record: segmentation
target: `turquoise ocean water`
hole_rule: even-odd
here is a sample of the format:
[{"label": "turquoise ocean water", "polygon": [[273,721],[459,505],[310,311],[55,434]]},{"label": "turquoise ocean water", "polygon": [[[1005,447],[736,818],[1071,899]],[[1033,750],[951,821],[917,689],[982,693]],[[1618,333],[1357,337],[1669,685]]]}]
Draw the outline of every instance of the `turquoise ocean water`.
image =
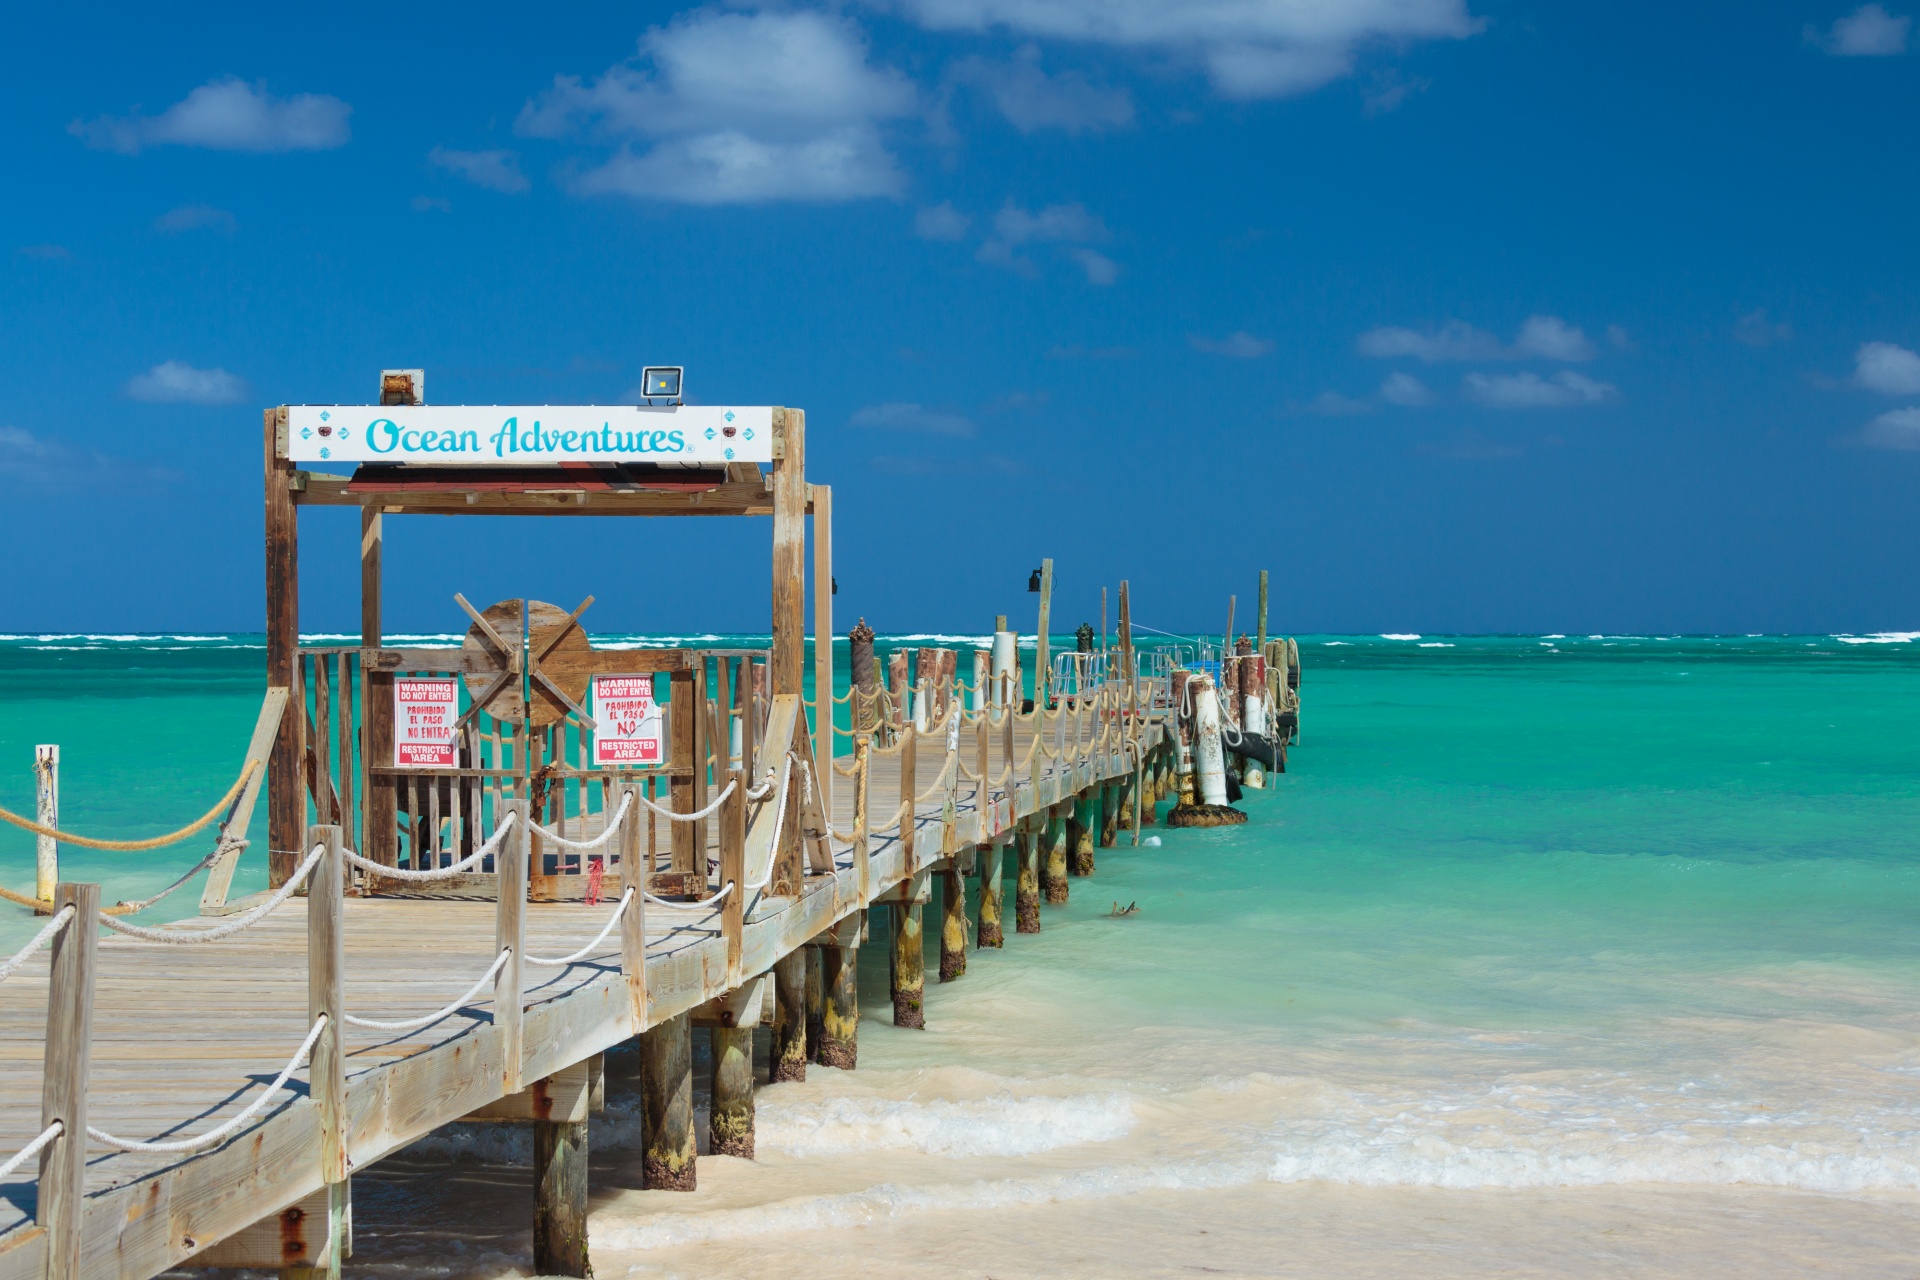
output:
[{"label": "turquoise ocean water", "polygon": [[[1288,773],[1245,799],[1249,825],[1221,832],[1161,832],[1158,847],[1109,849],[1039,934],[972,957],[966,979],[931,991],[925,1034],[888,1027],[882,948],[864,952],[861,1069],[762,1092],[759,1162],[710,1161],[695,1197],[633,1194],[595,1215],[604,1273],[775,1272],[814,1228],[867,1227],[877,1257],[896,1243],[936,1274],[973,1274],[965,1243],[983,1219],[1026,1213],[1039,1263],[994,1274],[1171,1274],[1192,1257],[1247,1273],[1314,1193],[1426,1189],[1468,1194],[1489,1214],[1501,1194],[1584,1189],[1742,1188],[1821,1197],[1914,1226],[1920,1162],[1920,638],[1884,637],[1328,637],[1304,637],[1303,730]],[[32,744],[63,744],[65,825],[105,835],[138,835],[194,817],[229,783],[258,703],[263,655],[254,636],[0,638],[0,805],[30,810]],[[70,875],[103,879],[109,900],[152,890],[189,857],[63,853]],[[0,831],[0,883],[31,886],[32,838]],[[473,1254],[470,1274],[512,1274],[516,1243]],[[1243,1211],[1170,1253],[1206,1205]],[[1474,1271],[1466,1244],[1427,1257],[1433,1272]],[[0,943],[25,935],[25,914],[8,907]],[[1114,899],[1143,908],[1124,921],[1103,917]]]}]

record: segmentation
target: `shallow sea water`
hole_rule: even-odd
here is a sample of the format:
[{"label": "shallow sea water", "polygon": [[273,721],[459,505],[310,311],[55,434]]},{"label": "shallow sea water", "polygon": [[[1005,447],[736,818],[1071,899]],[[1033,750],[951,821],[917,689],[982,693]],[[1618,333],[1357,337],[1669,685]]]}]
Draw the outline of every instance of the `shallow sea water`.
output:
[{"label": "shallow sea water", "polygon": [[[631,1190],[638,1127],[616,1055],[608,1114],[595,1120],[593,1255],[600,1276],[785,1276],[825,1268],[935,1276],[1915,1274],[1920,1265],[1920,755],[1912,747],[1920,663],[1912,638],[1320,637],[1305,642],[1304,727],[1289,773],[1245,799],[1250,825],[1225,832],[1154,831],[1160,846],[1101,850],[1097,874],[1002,952],[973,952],[965,979],[930,989],[925,1033],[888,1026],[883,947],[863,952],[860,1069],[762,1090],[756,1163],[705,1157],[693,1195]],[[357,1274],[474,1277],[526,1275],[530,1197],[524,1133],[456,1126],[356,1179]],[[28,759],[37,728],[21,711],[23,689],[72,722],[111,707],[115,688],[185,708],[231,702],[244,735],[258,686],[258,651],[236,650],[231,671],[204,653],[189,697],[122,655],[58,684],[21,678],[37,659],[19,641],[0,647],[0,759]],[[184,724],[146,748],[179,772],[183,815],[224,784],[224,749],[195,764]],[[7,838],[0,870],[18,888],[32,842]],[[27,786],[8,775],[0,801],[18,809]],[[136,819],[107,804],[98,824]]]}]

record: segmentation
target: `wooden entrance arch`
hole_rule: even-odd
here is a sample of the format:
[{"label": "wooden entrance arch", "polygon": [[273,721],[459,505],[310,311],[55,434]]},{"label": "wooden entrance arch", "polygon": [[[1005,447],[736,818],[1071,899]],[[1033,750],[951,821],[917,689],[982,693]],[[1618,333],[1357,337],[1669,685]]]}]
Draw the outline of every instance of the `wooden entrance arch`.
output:
[{"label": "wooden entrance arch", "polygon": [[[828,696],[810,727],[818,760],[832,759],[831,490],[805,481],[805,413],[777,406],[771,412],[771,463],[735,462],[699,467],[573,461],[530,465],[403,465],[362,461],[350,476],[310,469],[294,460],[292,426],[297,410],[283,405],[264,412],[267,684],[289,688],[291,713],[284,717],[269,760],[268,816],[271,881],[277,887],[292,870],[309,820],[311,798],[326,808],[325,788],[312,789],[327,774],[328,726],[309,726],[301,656],[298,596],[298,515],[303,506],[359,507],[361,515],[361,631],[358,655],[363,697],[380,697],[411,651],[386,649],[382,630],[381,581],[384,518],[395,515],[481,515],[772,516],[769,695],[803,695],[807,516],[814,517],[816,687]],[[376,754],[362,741],[358,786],[368,830],[393,819],[393,811],[364,764]],[[418,406],[419,379],[382,375],[382,406]],[[491,659],[477,657],[468,665],[492,670]],[[315,668],[317,684],[326,677],[324,664]],[[590,411],[555,409],[555,415]]]}]

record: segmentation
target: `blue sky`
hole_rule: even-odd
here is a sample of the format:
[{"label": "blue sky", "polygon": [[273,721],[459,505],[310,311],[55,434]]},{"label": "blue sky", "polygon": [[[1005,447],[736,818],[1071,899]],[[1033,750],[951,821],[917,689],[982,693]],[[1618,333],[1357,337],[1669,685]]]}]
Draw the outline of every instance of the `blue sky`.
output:
[{"label": "blue sky", "polygon": [[[46,7],[14,17],[0,84],[0,439],[1,629],[255,628],[260,612],[259,409],[274,403],[366,402],[381,366],[425,366],[432,403],[610,403],[627,397],[645,363],[685,363],[692,399],[805,407],[812,478],[835,486],[840,626],[862,613],[883,630],[985,627],[997,611],[1029,612],[1025,571],[1055,557],[1064,627],[1096,614],[1099,584],[1130,578],[1144,623],[1210,629],[1272,569],[1276,628],[1309,631],[1855,631],[1920,628],[1913,492],[1920,479],[1916,39],[1906,5],[1340,0],[879,0],[826,7],[578,6],[549,22],[509,6],[204,7]],[[415,519],[390,529],[389,629],[453,629],[451,597],[598,597],[601,627],[747,629],[766,619],[766,522]],[[304,619],[310,630],[353,627],[356,531],[344,512],[303,517]]]}]

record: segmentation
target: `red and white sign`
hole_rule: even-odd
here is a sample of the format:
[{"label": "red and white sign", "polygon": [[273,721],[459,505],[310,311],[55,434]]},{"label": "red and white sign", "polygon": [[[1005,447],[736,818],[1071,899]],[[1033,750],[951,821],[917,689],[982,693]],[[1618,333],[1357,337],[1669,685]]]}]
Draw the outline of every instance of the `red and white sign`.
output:
[{"label": "red and white sign", "polygon": [[593,743],[593,765],[598,768],[626,765],[656,765],[665,762],[662,707],[654,700],[653,674],[632,675],[593,675],[591,714],[597,723]]},{"label": "red and white sign", "polygon": [[455,726],[458,719],[456,678],[439,677],[395,677],[394,684],[395,766],[403,768],[456,768]]}]

